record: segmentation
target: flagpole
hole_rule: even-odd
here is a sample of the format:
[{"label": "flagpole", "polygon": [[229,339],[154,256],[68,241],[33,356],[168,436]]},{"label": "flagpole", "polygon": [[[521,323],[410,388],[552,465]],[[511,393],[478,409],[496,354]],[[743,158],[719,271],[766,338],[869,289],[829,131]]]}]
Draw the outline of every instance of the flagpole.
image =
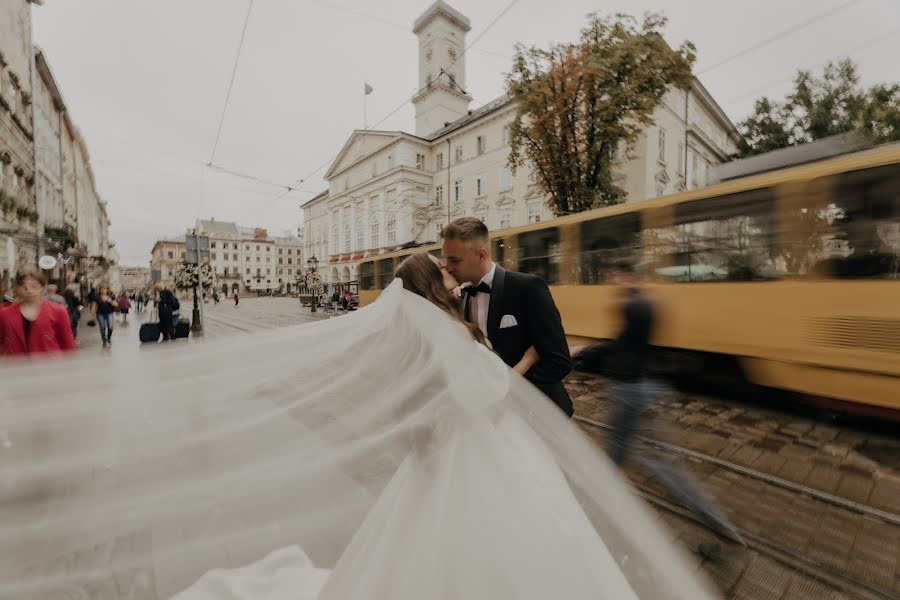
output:
[{"label": "flagpole", "polygon": [[364,80],[364,124],[363,129],[367,131],[367,97],[373,90],[371,86],[366,82]]}]

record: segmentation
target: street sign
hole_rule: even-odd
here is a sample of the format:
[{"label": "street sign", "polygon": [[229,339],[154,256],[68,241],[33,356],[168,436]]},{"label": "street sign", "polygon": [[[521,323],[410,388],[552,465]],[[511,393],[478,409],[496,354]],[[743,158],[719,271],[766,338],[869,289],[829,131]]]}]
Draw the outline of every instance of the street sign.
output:
[{"label": "street sign", "polygon": [[51,270],[55,267],[57,263],[57,259],[53,257],[48,255],[44,255],[39,259],[38,264],[41,269],[46,270]]},{"label": "street sign", "polygon": [[[209,236],[197,236],[188,234],[186,237],[186,254],[185,258],[187,263],[199,264],[208,263],[210,258]],[[199,259],[198,256],[198,248],[199,250]]]}]

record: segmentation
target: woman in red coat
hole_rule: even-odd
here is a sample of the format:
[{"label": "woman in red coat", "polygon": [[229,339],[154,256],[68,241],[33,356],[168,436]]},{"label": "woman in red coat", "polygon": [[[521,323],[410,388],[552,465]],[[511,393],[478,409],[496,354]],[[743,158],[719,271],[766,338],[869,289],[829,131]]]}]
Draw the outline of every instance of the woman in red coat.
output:
[{"label": "woman in red coat", "polygon": [[76,349],[68,314],[65,307],[43,299],[42,294],[46,282],[40,273],[25,273],[17,276],[15,283],[15,291],[18,303],[0,309],[0,354],[10,355],[67,351]]}]

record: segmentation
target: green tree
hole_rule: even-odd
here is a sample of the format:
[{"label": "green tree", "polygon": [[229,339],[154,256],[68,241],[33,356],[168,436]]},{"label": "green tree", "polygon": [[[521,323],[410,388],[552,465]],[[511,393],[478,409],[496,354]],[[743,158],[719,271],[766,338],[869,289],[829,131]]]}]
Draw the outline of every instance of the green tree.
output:
[{"label": "green tree", "polygon": [[528,163],[536,170],[538,187],[550,198],[550,208],[557,216],[621,202],[625,192],[613,182],[611,160],[620,144],[631,146],[643,129],[652,124],[652,114],[672,86],[687,88],[692,80],[691,67],[695,59],[695,47],[687,41],[674,51],[663,39],[660,33],[668,21],[660,15],[648,14],[639,22],[628,14],[605,18],[592,14],[577,43],[555,45],[548,49],[517,47],[512,69],[507,79],[508,92],[517,102],[517,115],[510,128],[510,165],[514,170]]},{"label": "green tree", "polygon": [[764,97],[756,101],[753,114],[739,125],[746,140],[740,155],[754,155],[785,147],[806,143],[834,135],[855,131],[863,133],[875,144],[900,140],[900,85],[878,84],[866,91],[860,84],[856,66],[849,58],[837,63],[829,63],[819,78],[806,71],[799,71],[795,79],[793,91],[780,103]]}]

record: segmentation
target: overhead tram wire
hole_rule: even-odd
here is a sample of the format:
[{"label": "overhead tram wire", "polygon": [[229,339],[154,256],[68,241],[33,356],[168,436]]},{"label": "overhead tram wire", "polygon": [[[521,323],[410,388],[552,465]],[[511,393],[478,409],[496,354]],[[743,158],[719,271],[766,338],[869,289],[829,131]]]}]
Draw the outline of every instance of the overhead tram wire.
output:
[{"label": "overhead tram wire", "polygon": [[783,38],[837,13],[860,3],[865,0],[850,0],[850,1],[830,9],[789,27],[777,33],[735,53],[711,65],[696,73],[697,76],[707,73]]},{"label": "overhead tram wire", "polygon": [[[457,61],[461,60],[472,47],[476,43],[506,15],[520,0],[511,0],[506,6],[460,53],[448,66],[454,66]],[[272,202],[276,202],[288,194],[295,190],[299,190],[299,186],[307,180],[332,163],[340,154],[340,151],[312,171],[298,180],[297,184],[276,197]],[[426,84],[385,116],[373,125],[362,130],[364,132],[369,132],[374,130],[385,121],[401,110],[420,93],[427,88],[430,84]]]},{"label": "overhead tram wire", "polygon": [[227,110],[232,92],[247,30],[250,16],[254,0],[248,0],[248,4],[243,26],[228,88],[218,127],[216,136],[208,164],[211,166],[214,160],[217,148],[221,135]]},{"label": "overhead tram wire", "polygon": [[212,164],[207,164],[206,166],[214,170],[222,173],[272,186],[290,189],[290,186],[280,183],[275,182],[237,171],[236,171]]}]

